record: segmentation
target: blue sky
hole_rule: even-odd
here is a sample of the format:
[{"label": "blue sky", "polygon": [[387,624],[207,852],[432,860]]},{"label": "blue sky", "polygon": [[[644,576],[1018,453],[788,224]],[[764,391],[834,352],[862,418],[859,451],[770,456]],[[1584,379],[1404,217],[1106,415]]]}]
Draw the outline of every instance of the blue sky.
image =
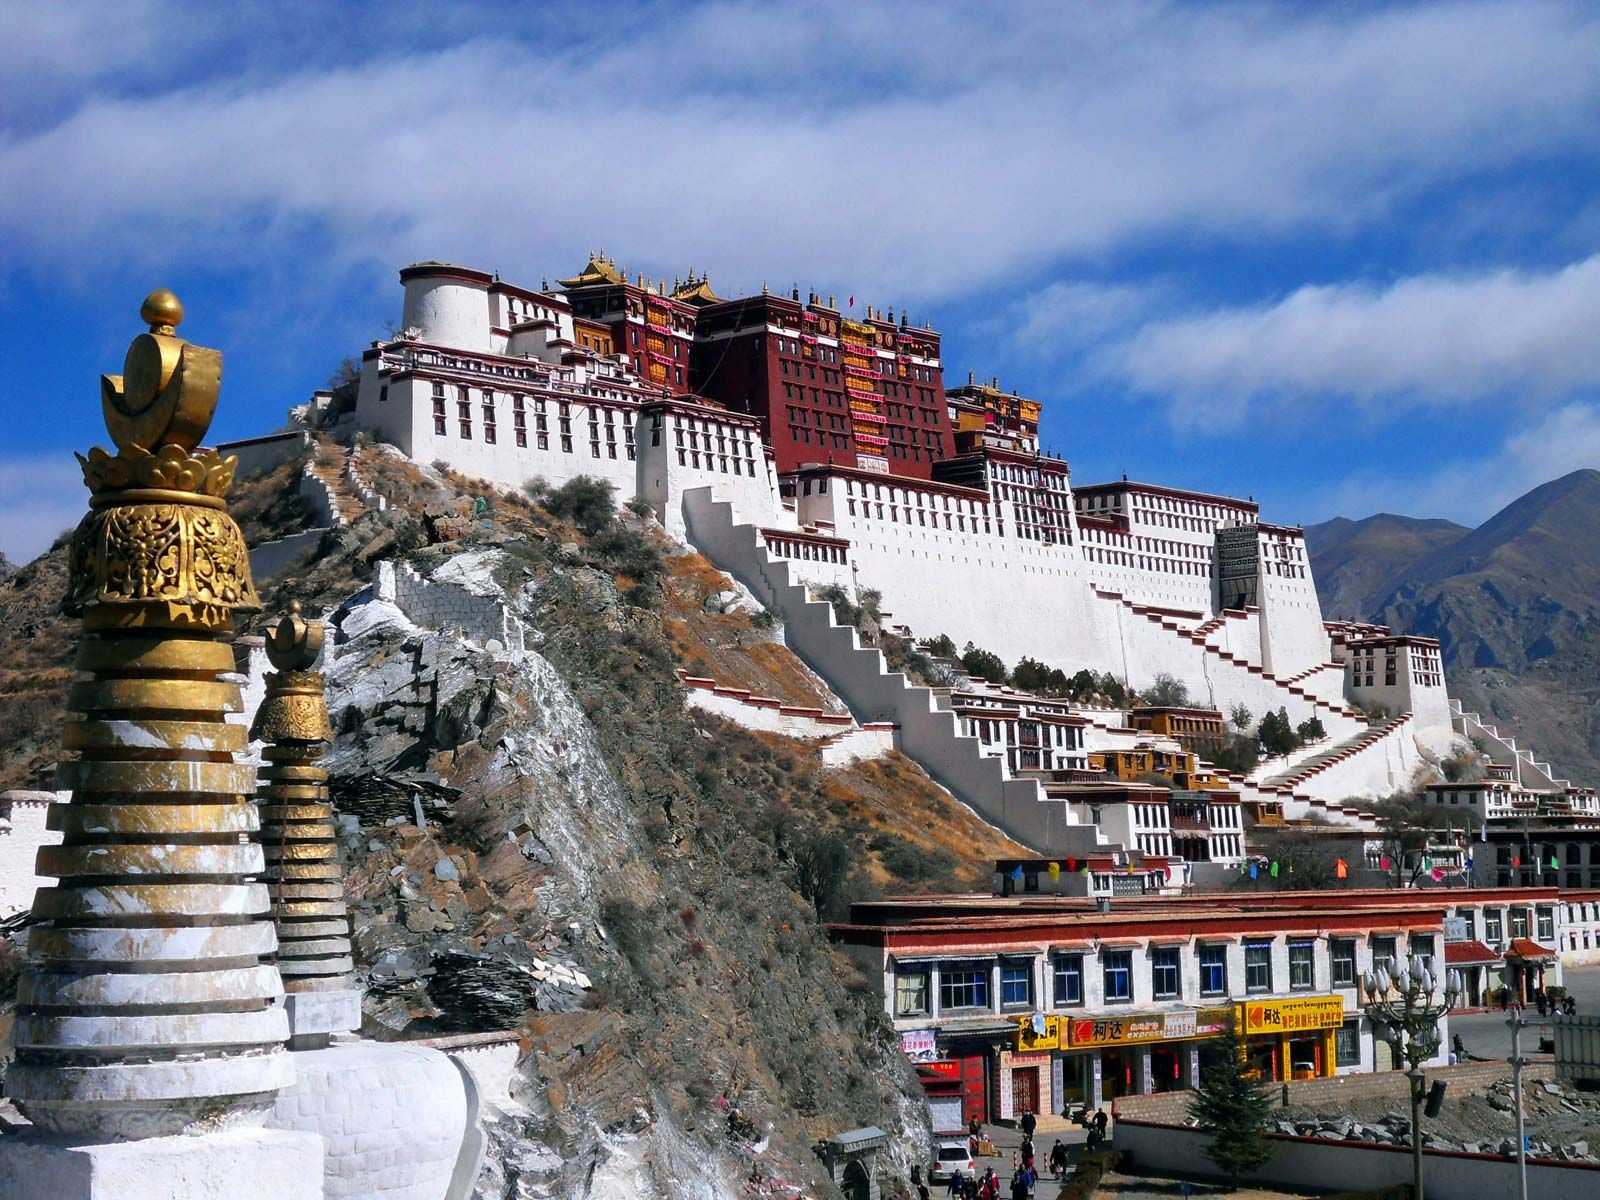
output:
[{"label": "blue sky", "polygon": [[1119,474],[1258,498],[1270,520],[1301,523],[1386,510],[1476,522],[1535,484],[1600,458],[1600,10],[1589,4],[846,4],[184,5],[127,0],[114,4],[0,3],[0,309],[15,351],[0,392],[9,436],[0,448],[0,550],[26,559],[77,518],[85,500],[70,453],[101,441],[96,375],[117,369],[146,291],[171,285],[189,308],[183,332],[228,354],[215,440],[263,433],[399,314],[398,267],[423,257],[464,261],[528,285],[575,270],[592,246],[653,277],[707,270],[722,294],[795,285],[909,313],[944,330],[947,380],[974,370],[1046,402],[1045,437],[1084,483]]}]

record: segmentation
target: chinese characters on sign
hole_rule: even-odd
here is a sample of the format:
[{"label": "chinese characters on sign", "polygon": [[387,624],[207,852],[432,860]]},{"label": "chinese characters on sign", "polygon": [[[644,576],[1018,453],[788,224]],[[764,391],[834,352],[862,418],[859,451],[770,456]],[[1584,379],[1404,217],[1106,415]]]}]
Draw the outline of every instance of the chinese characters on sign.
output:
[{"label": "chinese characters on sign", "polygon": [[1277,1001],[1250,1002],[1243,1006],[1245,1010],[1244,1032],[1248,1034],[1285,1033],[1330,1029],[1340,1027],[1344,1020],[1343,1000],[1337,996],[1320,996]]}]

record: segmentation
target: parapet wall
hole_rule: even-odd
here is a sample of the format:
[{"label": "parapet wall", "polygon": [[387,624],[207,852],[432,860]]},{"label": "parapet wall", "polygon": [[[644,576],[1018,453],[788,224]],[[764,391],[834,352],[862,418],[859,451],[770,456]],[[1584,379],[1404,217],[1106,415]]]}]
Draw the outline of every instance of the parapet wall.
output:
[{"label": "parapet wall", "polygon": [[404,561],[390,560],[377,564],[373,588],[375,597],[395,604],[415,624],[428,628],[458,630],[469,640],[491,650],[496,647],[518,653],[525,649],[525,634],[522,626],[504,603],[490,596],[479,595],[458,583],[426,579]]},{"label": "parapet wall", "polygon": [[38,876],[35,871],[37,852],[43,846],[60,844],[63,835],[45,828],[51,803],[65,798],[65,794],[48,791],[10,791],[0,795],[0,919],[31,907],[34,893],[39,886],[53,886],[54,880]]}]

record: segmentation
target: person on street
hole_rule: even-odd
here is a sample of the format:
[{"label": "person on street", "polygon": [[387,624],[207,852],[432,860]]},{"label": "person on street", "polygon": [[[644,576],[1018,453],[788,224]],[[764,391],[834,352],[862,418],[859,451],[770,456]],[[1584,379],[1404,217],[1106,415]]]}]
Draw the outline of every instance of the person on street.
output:
[{"label": "person on street", "polygon": [[1095,1153],[1104,1139],[1099,1127],[1091,1123],[1086,1139],[1086,1149],[1088,1153]]},{"label": "person on street", "polygon": [[947,1179],[947,1197],[951,1200],[963,1200],[966,1194],[966,1178],[960,1167],[955,1167]]},{"label": "person on street", "polygon": [[994,1168],[990,1167],[986,1170],[983,1189],[979,1192],[981,1200],[1001,1200],[1001,1181]]},{"label": "person on street", "polygon": [[1064,1143],[1058,1138],[1054,1142],[1049,1155],[1048,1164],[1054,1178],[1061,1179],[1065,1175],[1069,1160],[1068,1152]]},{"label": "person on street", "polygon": [[1543,1017],[1547,1015],[1548,1002],[1545,993],[1541,990],[1535,992],[1535,1002],[1537,1011],[1539,1016]]},{"label": "person on street", "polygon": [[1502,986],[1499,990],[1498,1000],[1500,1008],[1502,1012],[1507,1011],[1509,1002],[1509,989]]},{"label": "person on street", "polygon": [[1030,1107],[1025,1107],[1019,1125],[1026,1139],[1031,1139],[1037,1125],[1037,1120]]},{"label": "person on street", "polygon": [[1029,1188],[1024,1173],[1020,1170],[1013,1175],[1010,1187],[1010,1194],[1011,1200],[1029,1200]]},{"label": "person on street", "polygon": [[1103,1108],[1097,1110],[1093,1121],[1096,1131],[1100,1134],[1102,1139],[1106,1136],[1109,1117]]},{"label": "person on street", "polygon": [[1025,1134],[1019,1148],[1019,1153],[1020,1157],[1024,1163],[1031,1162],[1035,1155],[1035,1148],[1031,1136]]}]

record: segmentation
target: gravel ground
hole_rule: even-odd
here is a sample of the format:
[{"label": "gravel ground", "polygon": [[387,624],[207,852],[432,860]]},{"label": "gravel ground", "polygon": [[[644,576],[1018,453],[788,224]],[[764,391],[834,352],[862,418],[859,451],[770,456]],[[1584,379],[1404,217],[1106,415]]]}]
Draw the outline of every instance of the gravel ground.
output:
[{"label": "gravel ground", "polygon": [[[1600,1152],[1600,1092],[1580,1092],[1568,1085],[1524,1080],[1524,1108],[1527,1132],[1535,1139],[1557,1147],[1587,1140],[1595,1152]],[[1514,1106],[1509,1101],[1511,1081],[1509,1075],[1492,1087],[1464,1093],[1449,1091],[1438,1118],[1423,1118],[1423,1132],[1456,1143],[1495,1143],[1515,1136]],[[1397,1097],[1352,1097],[1335,1111],[1305,1105],[1273,1110],[1273,1119],[1293,1121],[1336,1121],[1347,1116],[1365,1125],[1376,1125],[1389,1116],[1402,1118],[1409,1127],[1409,1103]]]}]

